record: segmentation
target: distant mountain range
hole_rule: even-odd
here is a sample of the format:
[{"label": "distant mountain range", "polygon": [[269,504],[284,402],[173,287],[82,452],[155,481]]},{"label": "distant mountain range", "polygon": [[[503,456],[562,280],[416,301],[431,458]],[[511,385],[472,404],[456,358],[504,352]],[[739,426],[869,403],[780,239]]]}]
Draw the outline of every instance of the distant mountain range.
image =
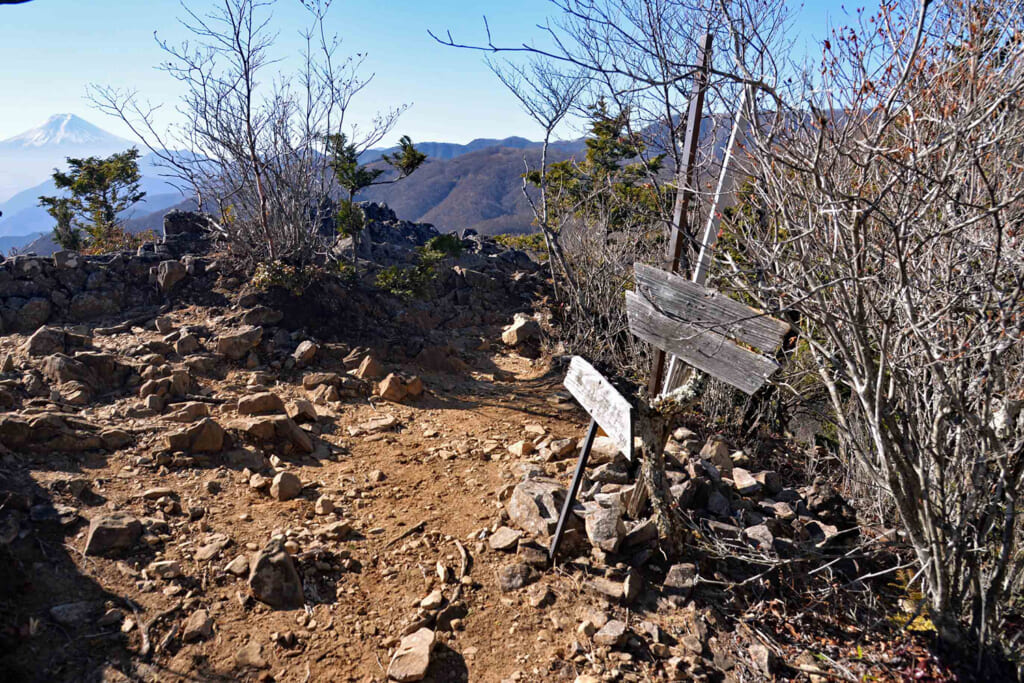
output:
[{"label": "distant mountain range", "polygon": [[[541,144],[518,136],[501,139],[478,139],[466,144],[438,142],[417,143],[417,148],[428,155],[428,161],[412,176],[394,184],[372,187],[357,199],[388,203],[402,219],[434,223],[441,231],[474,229],[481,233],[524,232],[531,230],[532,215],[520,189],[525,157],[534,165],[539,157]],[[38,196],[57,193],[50,177],[54,168],[64,166],[66,157],[105,156],[129,148],[135,143],[111,134],[72,114],[54,115],[41,126],[0,142],[0,252],[7,253],[12,247],[46,253],[54,249],[49,234],[54,221],[38,204]],[[164,213],[171,208],[190,205],[182,195],[161,177],[152,153],[139,158],[143,189],[148,196],[129,212],[127,226],[131,231],[160,230]],[[581,140],[551,144],[550,160],[566,159],[584,148]],[[397,148],[374,148],[361,155],[362,163],[379,162],[382,155],[394,152]]]},{"label": "distant mountain range", "polygon": [[[417,143],[417,148],[429,155],[425,164],[411,176],[393,184],[374,186],[363,191],[356,199],[387,203],[401,219],[434,224],[441,232],[471,229],[483,234],[532,232],[533,215],[522,192],[522,175],[527,165],[537,167],[542,144],[519,137],[499,139],[478,139],[466,144],[438,142]],[[0,203],[0,251],[6,253],[13,247],[49,254],[54,248],[49,236],[54,221],[38,205],[38,196],[57,192],[49,177],[54,167],[63,166],[66,156],[103,156],[132,147],[131,142],[108,133],[71,114],[52,116],[43,126],[0,142],[0,177],[16,177],[17,182],[9,181],[7,186],[19,189]],[[128,229],[136,233],[146,230],[161,231],[163,214],[171,208],[189,208],[193,204],[161,176],[152,153],[139,158],[143,189],[148,196],[126,215]],[[728,126],[714,125],[711,116],[704,121],[702,146],[718,157],[724,145]],[[585,148],[583,139],[551,143],[547,160],[554,162],[580,155]],[[380,148],[367,151],[359,158],[363,163],[382,164],[381,156],[398,148]]]}]

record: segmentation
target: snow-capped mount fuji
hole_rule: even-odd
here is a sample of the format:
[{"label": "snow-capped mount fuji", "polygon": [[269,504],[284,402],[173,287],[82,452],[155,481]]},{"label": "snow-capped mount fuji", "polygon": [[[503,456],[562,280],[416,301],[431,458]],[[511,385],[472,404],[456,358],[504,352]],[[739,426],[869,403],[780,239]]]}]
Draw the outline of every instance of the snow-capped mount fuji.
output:
[{"label": "snow-capped mount fuji", "polygon": [[43,125],[10,138],[0,141],[0,152],[19,150],[42,150],[48,148],[89,147],[105,148],[114,147],[124,149],[133,144],[129,141],[109,133],[73,114],[68,113],[52,115]]},{"label": "snow-capped mount fuji", "polygon": [[127,149],[138,144],[103,130],[73,114],[58,114],[51,117],[40,126],[0,141],[0,202],[5,201],[18,192],[37,185],[46,180],[56,167],[63,167],[67,157],[104,156]]}]

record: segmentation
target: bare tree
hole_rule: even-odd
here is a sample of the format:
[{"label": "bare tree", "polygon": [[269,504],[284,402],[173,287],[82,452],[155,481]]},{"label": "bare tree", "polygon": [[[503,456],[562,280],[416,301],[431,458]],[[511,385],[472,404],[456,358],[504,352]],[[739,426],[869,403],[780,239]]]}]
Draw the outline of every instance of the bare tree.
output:
[{"label": "bare tree", "polygon": [[310,16],[299,67],[293,74],[273,74],[268,70],[280,60],[273,52],[276,35],[270,21],[273,0],[222,0],[207,13],[187,6],[181,23],[194,38],[179,45],[158,41],[169,58],[160,68],[183,85],[185,94],[176,110],[183,122],[164,130],[155,123],[160,109],[143,101],[137,91],[92,85],[89,98],[100,109],[123,120],[138,135],[182,188],[194,194],[201,208],[215,211],[221,231],[237,254],[248,261],[275,260],[305,263],[324,250],[320,228],[332,220],[336,188],[325,149],[326,135],[342,134],[361,151],[375,145],[392,129],[404,106],[378,114],[369,126],[361,130],[345,124],[352,100],[372,79],[359,74],[365,56],[340,57],[341,39],[328,33],[325,24],[332,0],[302,0]]},{"label": "bare tree", "polygon": [[[738,50],[737,68],[746,80],[764,82],[747,158],[753,179],[751,204],[760,209],[761,220],[734,220],[735,241],[716,255],[728,274],[719,284],[738,288],[768,309],[787,309],[799,313],[801,347],[813,361],[842,431],[851,444],[860,469],[893,500],[918,562],[931,617],[946,640],[958,642],[966,618],[969,634],[983,644],[998,639],[1000,620],[1024,568],[1020,496],[1024,479],[1024,353],[1024,259],[1020,234],[1024,218],[1024,20],[1019,3],[922,2],[898,2],[825,40],[821,72],[801,90],[785,88],[746,51]],[[737,22],[736,43],[750,43]]]}]

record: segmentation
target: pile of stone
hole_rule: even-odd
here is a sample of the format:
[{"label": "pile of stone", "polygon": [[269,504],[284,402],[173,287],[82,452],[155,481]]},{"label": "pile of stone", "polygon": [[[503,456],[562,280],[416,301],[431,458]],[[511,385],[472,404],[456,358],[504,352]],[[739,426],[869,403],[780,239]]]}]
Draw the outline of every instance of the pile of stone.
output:
[{"label": "pile of stone", "polygon": [[[746,551],[782,559],[804,552],[818,552],[831,545],[851,542],[856,526],[853,512],[835,490],[820,482],[798,489],[785,487],[777,473],[769,470],[752,471],[744,467],[751,461],[744,452],[731,449],[725,441],[715,436],[702,443],[691,430],[678,429],[666,448],[667,472],[674,504],[685,510],[706,536],[734,548],[740,558]],[[637,483],[628,462],[611,439],[600,436],[595,442],[590,466],[568,524],[563,549],[567,558],[588,554],[601,566],[644,567],[653,558],[658,534],[653,520],[642,515],[646,510],[643,486]],[[554,531],[566,494],[565,486],[536,467],[528,465],[521,481],[508,491],[503,519],[513,526],[498,527],[489,538],[492,549],[512,552],[537,540],[545,544]],[[612,578],[591,581],[590,586],[607,597],[629,602],[639,594],[640,577],[632,571]],[[679,564],[668,571],[666,580],[676,589],[691,588],[699,582],[700,566]],[[535,459],[552,460],[567,452],[544,442]],[[501,583],[510,590],[530,582],[510,579]],[[629,511],[641,511],[641,516],[631,517]]]}]

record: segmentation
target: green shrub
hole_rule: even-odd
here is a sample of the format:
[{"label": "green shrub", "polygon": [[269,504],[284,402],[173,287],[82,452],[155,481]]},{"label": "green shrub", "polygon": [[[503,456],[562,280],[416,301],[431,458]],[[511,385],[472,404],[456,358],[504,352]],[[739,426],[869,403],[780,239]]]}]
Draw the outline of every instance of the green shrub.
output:
[{"label": "green shrub", "polygon": [[542,233],[538,232],[529,234],[502,234],[494,237],[495,241],[507,247],[524,251],[531,253],[538,260],[543,261],[548,258],[547,246]]},{"label": "green shrub", "polygon": [[322,271],[316,266],[303,266],[299,267],[276,260],[257,264],[250,282],[259,289],[265,291],[273,287],[282,287],[296,295],[301,295],[311,284],[322,276]]},{"label": "green shrub", "polygon": [[425,246],[426,250],[440,253],[449,256],[459,256],[463,251],[463,247],[462,240],[455,234],[438,235],[430,239]]},{"label": "green shrub", "polygon": [[430,242],[426,246],[417,248],[417,262],[414,266],[408,267],[390,266],[381,270],[376,277],[375,283],[378,288],[393,295],[406,299],[426,296],[430,290],[430,286],[437,277],[436,265],[447,256],[446,252],[430,248]]}]

